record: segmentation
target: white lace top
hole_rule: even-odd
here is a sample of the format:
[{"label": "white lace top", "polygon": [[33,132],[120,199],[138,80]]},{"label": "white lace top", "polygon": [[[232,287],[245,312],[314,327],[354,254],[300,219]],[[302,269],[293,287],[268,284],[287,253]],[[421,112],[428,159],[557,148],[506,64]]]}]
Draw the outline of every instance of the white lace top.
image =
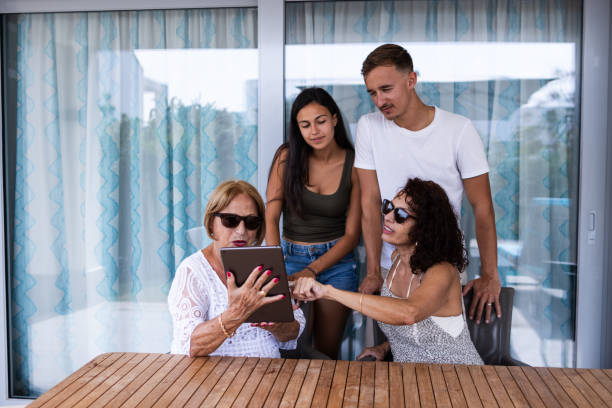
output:
[{"label": "white lace top", "polygon": [[[189,354],[191,334],[197,325],[219,315],[228,308],[228,297],[227,290],[200,250],[182,261],[177,270],[168,297],[169,310],[173,320],[173,338],[171,346],[171,354]],[[297,339],[286,342],[279,342],[273,334],[263,328],[251,327],[249,323],[244,323],[237,330],[235,336],[226,339],[211,355],[280,358],[279,348],[288,349],[296,349]],[[300,336],[305,326],[305,319],[301,310],[297,309],[293,314],[300,327],[299,332]]]}]

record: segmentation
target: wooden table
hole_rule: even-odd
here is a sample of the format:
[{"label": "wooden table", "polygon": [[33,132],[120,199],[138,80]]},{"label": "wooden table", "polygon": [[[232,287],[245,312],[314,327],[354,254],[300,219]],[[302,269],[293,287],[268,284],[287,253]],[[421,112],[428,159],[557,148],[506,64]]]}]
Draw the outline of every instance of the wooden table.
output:
[{"label": "wooden table", "polygon": [[189,407],[193,406],[252,407],[301,407],[424,406],[467,407],[493,406],[512,407],[544,407],[559,406],[612,407],[612,370],[543,368],[491,366],[436,365],[403,363],[213,357],[189,358],[180,355],[131,353],[108,353],[97,357],[33,402],[30,406],[57,407],[105,406],[118,407]]}]

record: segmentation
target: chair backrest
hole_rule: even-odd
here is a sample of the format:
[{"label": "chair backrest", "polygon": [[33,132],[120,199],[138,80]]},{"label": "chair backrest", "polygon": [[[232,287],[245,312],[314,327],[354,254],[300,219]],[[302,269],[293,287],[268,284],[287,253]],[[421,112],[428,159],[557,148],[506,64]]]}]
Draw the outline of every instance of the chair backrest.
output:
[{"label": "chair backrest", "polygon": [[[512,313],[514,293],[514,289],[510,287],[502,287],[499,299],[502,311],[502,317],[498,319],[493,310],[489,324],[484,323],[484,313],[480,324],[476,324],[475,320],[467,319],[467,325],[472,340],[477,350],[485,364],[498,365],[505,365],[507,360],[510,356],[510,336],[512,320]],[[472,300],[472,290],[464,298],[465,310],[468,311]]]},{"label": "chair backrest", "polygon": [[301,335],[298,339],[296,349],[290,350],[281,349],[280,352],[282,358],[291,359],[322,359],[320,360],[330,359],[327,355],[313,348],[312,343],[312,327],[313,321],[311,318],[312,302],[302,302],[300,306],[305,317],[306,325]]}]

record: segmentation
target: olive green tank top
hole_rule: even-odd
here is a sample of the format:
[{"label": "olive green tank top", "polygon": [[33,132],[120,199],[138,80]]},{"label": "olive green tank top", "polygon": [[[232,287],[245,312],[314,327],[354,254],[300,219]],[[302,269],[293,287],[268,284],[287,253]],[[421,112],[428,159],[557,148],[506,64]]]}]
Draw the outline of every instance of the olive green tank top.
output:
[{"label": "olive green tank top", "polygon": [[287,239],[294,241],[307,242],[313,243],[330,241],[342,237],[345,232],[346,217],[350,201],[351,187],[351,177],[354,159],[354,151],[347,149],[345,161],[339,186],[335,193],[328,195],[324,195],[312,192],[306,188],[303,189],[302,204],[303,218],[285,207],[283,217],[283,236]]}]

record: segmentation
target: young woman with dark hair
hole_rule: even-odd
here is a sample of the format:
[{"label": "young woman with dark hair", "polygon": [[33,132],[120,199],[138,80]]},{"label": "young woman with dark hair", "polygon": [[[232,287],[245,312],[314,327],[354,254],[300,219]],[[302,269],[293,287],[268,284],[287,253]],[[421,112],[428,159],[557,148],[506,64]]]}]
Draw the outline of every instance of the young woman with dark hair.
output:
[{"label": "young woman with dark hair", "polygon": [[[355,291],[357,287],[356,264],[353,253],[360,236],[360,195],[357,175],[353,167],[354,149],[346,131],[339,108],[331,96],[322,88],[306,88],[298,95],[292,106],[288,140],[276,152],[270,172],[267,189],[266,222],[266,244],[271,245],[282,245],[286,260],[287,272],[292,280],[302,277],[311,277],[324,284],[330,284],[348,291]],[[313,339],[315,348],[332,358],[336,358],[349,310],[337,302],[321,300],[314,303]],[[279,222],[283,213],[283,239],[280,238]]]},{"label": "young woman with dark hair", "polygon": [[382,232],[382,239],[397,248],[393,255],[393,264],[383,283],[380,296],[345,292],[329,285],[323,285],[311,279],[299,279],[294,288],[294,296],[301,300],[327,299],[337,301],[378,321],[388,340],[383,344],[365,349],[358,358],[370,355],[381,361],[390,350],[394,361],[445,364],[479,364],[483,363],[471,340],[465,320],[459,273],[467,263],[462,236],[454,211],[444,190],[436,183],[413,178],[409,180],[403,189],[391,200],[383,200],[381,211],[384,217]]}]

